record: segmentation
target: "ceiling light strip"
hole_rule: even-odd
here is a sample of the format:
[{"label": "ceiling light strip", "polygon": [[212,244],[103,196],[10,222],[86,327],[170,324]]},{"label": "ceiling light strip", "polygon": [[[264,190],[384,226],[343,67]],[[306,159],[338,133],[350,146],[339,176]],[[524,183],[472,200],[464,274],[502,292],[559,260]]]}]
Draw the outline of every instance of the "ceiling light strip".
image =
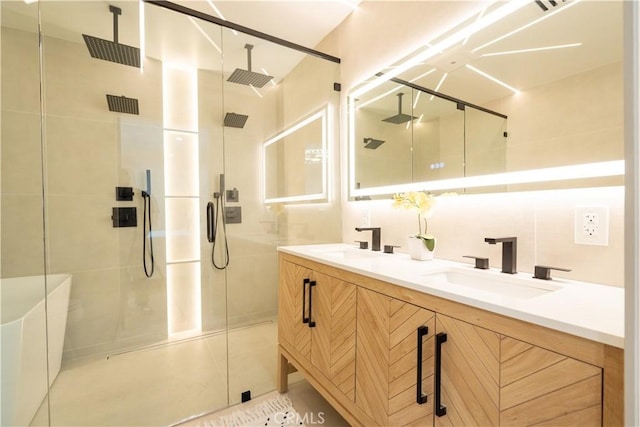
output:
[{"label": "ceiling light strip", "polygon": [[[477,21],[481,19],[486,11],[489,5],[486,5],[480,12],[476,20]],[[471,36],[472,35],[468,35],[463,41],[462,44],[463,46],[466,45]]]},{"label": "ceiling light strip", "polygon": [[529,4],[529,0],[512,0],[495,11],[455,33],[445,38],[436,44],[427,48],[391,71],[384,74],[381,78],[376,80],[357,89],[353,93],[354,98],[361,95],[406,71],[412,68],[418,64],[431,58],[463,40],[469,36],[476,33]]},{"label": "ceiling light strip", "polygon": [[414,91],[418,93],[417,94],[414,101],[413,105],[413,109],[415,110],[417,106],[420,96],[422,92],[423,91]]},{"label": "ceiling light strip", "polygon": [[[266,75],[270,75],[270,74],[265,68],[261,68],[261,71]],[[272,86],[276,86],[276,82],[275,84],[274,79],[270,79],[269,82],[270,82]]]},{"label": "ceiling light strip", "polygon": [[[207,0],[208,3],[212,8],[219,18],[225,20],[226,22],[226,19],[221,12],[215,5],[211,0]],[[238,35],[237,31],[233,29],[231,29],[231,30],[234,35]]]},{"label": "ceiling light strip", "polygon": [[[390,90],[359,105],[356,107],[359,109],[371,104],[403,88],[403,86],[401,85],[397,85],[399,86],[396,86]],[[357,98],[353,97],[351,97],[355,100]]]},{"label": "ceiling light strip", "polygon": [[214,46],[214,47],[218,52],[218,53],[222,54],[222,50],[221,49],[209,36],[204,30],[196,21],[193,17],[188,17],[191,22],[205,38],[208,42]]},{"label": "ceiling light strip", "polygon": [[464,65],[469,69],[494,82],[512,91],[517,95],[520,91],[516,89],[496,78],[472,66],[468,64]]},{"label": "ceiling light strip", "polygon": [[508,33],[493,40],[473,49],[471,52],[475,52],[491,45],[497,42],[509,37],[526,29],[553,16],[578,4],[582,0],[575,0],[570,3],[566,5],[561,8],[554,11],[549,14],[545,14],[540,18],[514,30]]},{"label": "ceiling light strip", "polygon": [[[448,75],[448,72],[446,72],[441,78],[439,82],[434,90],[436,92],[438,92],[440,88],[446,79]],[[431,95],[430,100],[431,101],[433,100],[435,95]]]},{"label": "ceiling light strip", "polygon": [[483,57],[487,57],[503,55],[522,53],[536,52],[550,50],[569,48],[574,47],[578,47],[582,45],[582,43],[574,43],[570,44],[541,47],[525,49],[508,51],[489,53],[482,54]]}]

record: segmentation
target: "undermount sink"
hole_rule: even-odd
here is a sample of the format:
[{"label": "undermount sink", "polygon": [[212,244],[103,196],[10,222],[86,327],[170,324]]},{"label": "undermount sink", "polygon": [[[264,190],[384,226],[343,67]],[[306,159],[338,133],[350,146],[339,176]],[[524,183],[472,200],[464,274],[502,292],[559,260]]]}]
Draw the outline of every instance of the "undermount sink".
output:
[{"label": "undermount sink", "polygon": [[423,275],[421,280],[424,284],[441,285],[446,285],[456,287],[462,287],[485,293],[490,293],[500,296],[523,299],[527,299],[542,296],[561,289],[561,286],[537,279],[520,277],[512,275],[481,270],[473,271],[455,268]]},{"label": "undermount sink", "polygon": [[345,259],[358,259],[378,257],[383,253],[379,251],[374,252],[374,251],[355,248],[353,247],[340,248],[330,247],[320,248],[312,251],[318,254],[330,258]]}]

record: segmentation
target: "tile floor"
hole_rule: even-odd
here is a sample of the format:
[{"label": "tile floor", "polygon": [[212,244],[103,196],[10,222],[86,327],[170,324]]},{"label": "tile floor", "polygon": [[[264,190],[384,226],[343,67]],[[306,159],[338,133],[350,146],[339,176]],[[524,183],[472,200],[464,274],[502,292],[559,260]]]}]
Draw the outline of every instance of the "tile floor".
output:
[{"label": "tile floor", "polygon": [[[63,367],[50,390],[50,414],[52,426],[156,426],[171,425],[194,416],[211,412],[240,402],[240,392],[250,389],[254,397],[270,392],[276,388],[277,324],[274,320],[253,326],[230,331],[228,336],[222,333],[155,347],[114,355],[108,358],[77,361]],[[32,422],[33,426],[47,425],[47,409],[44,403]],[[227,360],[230,368],[227,377]],[[229,381],[229,397],[226,389]]]}]

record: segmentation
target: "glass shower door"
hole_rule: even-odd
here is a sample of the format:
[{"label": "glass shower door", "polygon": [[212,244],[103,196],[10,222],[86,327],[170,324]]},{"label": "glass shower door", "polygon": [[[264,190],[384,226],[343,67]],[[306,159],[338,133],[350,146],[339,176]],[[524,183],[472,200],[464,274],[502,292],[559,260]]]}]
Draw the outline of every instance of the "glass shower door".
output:
[{"label": "glass shower door", "polygon": [[221,120],[224,127],[224,167],[228,221],[227,225],[230,259],[226,272],[227,288],[229,399],[231,405],[276,389],[277,343],[278,272],[277,246],[289,244],[334,242],[339,238],[339,211],[330,202],[331,185],[326,172],[330,158],[330,147],[337,138],[337,115],[340,95],[333,84],[339,81],[339,65],[264,39],[224,28],[223,33],[224,71],[224,100]]},{"label": "glass shower door", "polygon": [[[58,288],[53,277],[47,277],[44,261],[43,174],[40,113],[41,109],[37,5],[29,5],[23,2],[0,2],[1,77],[0,158],[0,298],[1,328],[0,333],[1,425],[47,424],[49,420],[47,408],[48,371],[55,377],[60,361],[61,338],[59,333],[51,333],[51,343],[56,351],[47,352],[47,325],[52,332],[58,332],[66,314],[64,293],[68,291],[68,283]],[[47,312],[47,288],[53,296],[52,300],[61,304],[50,304]]]},{"label": "glass shower door", "polygon": [[221,54],[214,45],[221,39],[219,27],[204,27],[190,17],[141,2],[85,2],[41,2],[43,48],[48,242],[47,263],[52,272],[73,275],[62,369],[51,389],[51,425],[168,425],[189,417],[227,406],[226,327],[226,303],[215,305],[215,318],[220,320],[208,335],[202,305],[204,290],[224,302],[226,297],[224,280],[205,287],[202,275],[205,254],[203,176],[208,175],[206,155],[217,148],[202,139],[200,101],[221,92],[221,83],[214,80],[203,86],[200,82],[201,69],[211,66],[220,68]]}]

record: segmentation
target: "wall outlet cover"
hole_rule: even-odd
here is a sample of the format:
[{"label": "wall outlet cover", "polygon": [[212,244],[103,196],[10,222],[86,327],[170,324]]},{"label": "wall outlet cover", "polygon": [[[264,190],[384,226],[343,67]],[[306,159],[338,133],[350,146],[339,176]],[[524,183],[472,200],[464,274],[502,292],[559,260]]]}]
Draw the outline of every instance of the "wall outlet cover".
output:
[{"label": "wall outlet cover", "polygon": [[578,206],[575,210],[575,226],[574,235],[576,244],[608,246],[609,242],[609,206]]}]

